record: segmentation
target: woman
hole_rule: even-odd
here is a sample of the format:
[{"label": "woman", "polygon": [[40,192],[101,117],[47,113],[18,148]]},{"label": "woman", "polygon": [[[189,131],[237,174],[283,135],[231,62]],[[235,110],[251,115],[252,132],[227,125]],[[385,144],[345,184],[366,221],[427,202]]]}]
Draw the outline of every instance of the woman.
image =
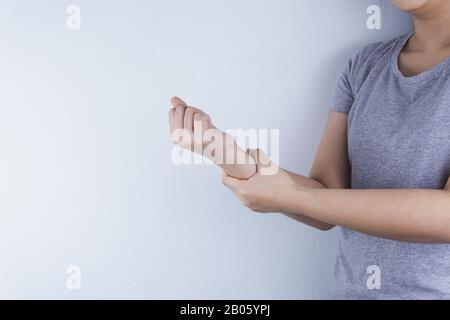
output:
[{"label": "woman", "polygon": [[[221,165],[224,170],[223,181],[247,207],[257,212],[278,212],[321,230],[329,230],[335,226],[341,226],[338,255],[335,267],[334,297],[353,299],[450,299],[450,194],[445,186],[450,173],[450,0],[392,0],[393,4],[414,16],[415,32],[389,41],[368,45],[348,62],[338,82],[334,100],[326,128],[309,177],[298,175],[279,168],[275,175],[262,175],[260,169],[270,162],[261,151],[249,151],[257,165]],[[198,109],[188,107],[178,98],[173,98],[170,119],[171,130],[186,129],[192,136],[197,130],[213,127],[208,116]],[[381,273],[381,285],[374,289],[368,285],[368,272],[374,265]],[[235,144],[227,144],[225,150],[234,152],[243,153]],[[202,143],[195,139],[195,143],[184,143],[183,147],[192,149]],[[197,119],[201,125],[192,125]]]}]

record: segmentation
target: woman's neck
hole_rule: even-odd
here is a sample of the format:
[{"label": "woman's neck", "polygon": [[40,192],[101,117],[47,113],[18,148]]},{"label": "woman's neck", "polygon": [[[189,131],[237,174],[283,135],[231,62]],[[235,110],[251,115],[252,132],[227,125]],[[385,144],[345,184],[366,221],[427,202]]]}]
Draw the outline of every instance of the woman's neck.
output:
[{"label": "woman's neck", "polygon": [[408,47],[408,51],[415,51],[434,52],[450,46],[450,1],[446,0],[436,8],[431,7],[429,8],[424,8],[413,13],[415,29],[415,34],[409,42]]}]

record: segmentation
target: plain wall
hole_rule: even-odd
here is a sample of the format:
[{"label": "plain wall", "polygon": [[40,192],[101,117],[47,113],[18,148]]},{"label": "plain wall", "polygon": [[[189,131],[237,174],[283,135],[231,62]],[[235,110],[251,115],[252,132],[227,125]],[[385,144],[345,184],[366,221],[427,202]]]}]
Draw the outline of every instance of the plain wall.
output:
[{"label": "plain wall", "polygon": [[[325,123],[336,77],[347,59],[365,44],[399,35],[411,29],[410,19],[388,5],[383,5],[383,29],[371,31],[366,27],[367,7],[380,1],[354,0],[120,0],[25,1],[10,0],[0,2],[0,298],[85,298],[276,299],[319,298],[331,279],[336,243],[336,232],[322,233],[275,214],[263,215],[250,213],[220,182],[220,171],[211,165],[177,166],[172,163],[167,121],[170,96],[179,95],[194,105],[203,107],[221,128],[251,128],[280,129],[280,164],[287,169],[307,175]],[[72,3],[82,9],[81,31],[69,31],[66,27],[66,9]],[[70,265],[81,266],[82,290],[68,290],[66,268]]]}]

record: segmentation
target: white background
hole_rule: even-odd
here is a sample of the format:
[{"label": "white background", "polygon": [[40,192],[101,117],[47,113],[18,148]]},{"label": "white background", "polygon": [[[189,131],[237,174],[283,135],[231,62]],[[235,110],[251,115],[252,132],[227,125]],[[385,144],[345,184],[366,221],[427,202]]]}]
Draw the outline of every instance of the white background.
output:
[{"label": "white background", "polygon": [[[346,60],[365,44],[399,35],[410,29],[410,19],[388,5],[383,6],[383,29],[372,31],[366,28],[367,7],[380,1],[352,0],[178,0],[121,1],[101,0],[45,1],[1,0],[0,8],[0,298],[171,298],[190,299],[265,298],[269,299],[319,298],[331,280],[337,232],[321,233],[278,215],[251,214],[220,183],[220,171],[212,166],[176,166],[171,163],[167,118],[170,96],[179,95],[192,104],[204,108],[220,128],[251,128],[280,129],[280,164],[291,170],[307,175],[325,122],[336,77]],[[71,4],[79,5],[82,11],[81,31],[69,31],[66,27],[66,7]],[[66,268],[69,264],[81,266],[82,290],[74,291],[66,289]]]}]

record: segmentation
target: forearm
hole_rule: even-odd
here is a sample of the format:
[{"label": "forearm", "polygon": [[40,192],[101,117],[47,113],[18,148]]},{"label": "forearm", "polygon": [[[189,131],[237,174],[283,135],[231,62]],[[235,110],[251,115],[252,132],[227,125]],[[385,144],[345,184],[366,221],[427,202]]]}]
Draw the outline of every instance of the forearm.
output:
[{"label": "forearm", "polygon": [[410,242],[435,243],[450,243],[450,193],[442,190],[408,189],[359,190],[343,189],[312,189],[300,188],[289,193],[289,200],[286,208],[287,212],[303,215],[334,225],[342,226],[359,232],[389,239]]},{"label": "forearm", "polygon": [[[306,215],[289,213],[281,213],[290,218],[312,227],[321,230],[326,231],[332,229],[335,225],[323,222],[316,219],[310,217]],[[323,189],[327,187],[322,184],[311,178],[296,174],[291,172],[287,172],[292,180],[299,186],[306,188]]]}]

